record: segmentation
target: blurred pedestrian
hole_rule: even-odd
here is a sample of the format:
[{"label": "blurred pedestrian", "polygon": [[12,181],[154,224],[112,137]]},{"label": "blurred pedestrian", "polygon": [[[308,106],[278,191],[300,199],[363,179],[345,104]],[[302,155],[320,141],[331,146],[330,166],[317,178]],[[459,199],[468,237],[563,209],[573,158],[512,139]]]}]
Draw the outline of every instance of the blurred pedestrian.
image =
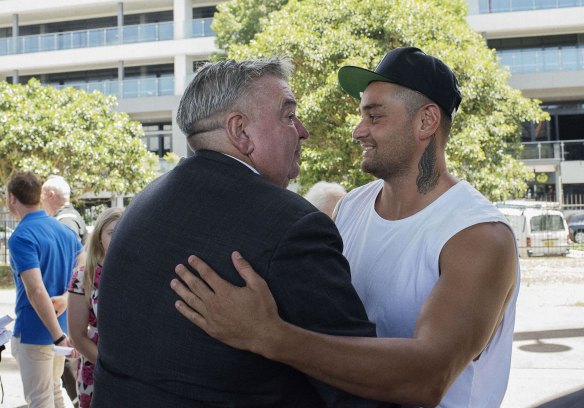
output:
[{"label": "blurred pedestrian", "polygon": [[77,374],[77,388],[79,395],[79,403],[81,408],[89,408],[93,393],[93,374],[97,356],[98,331],[97,326],[97,313],[100,282],[103,262],[113,233],[118,221],[122,215],[124,209],[118,208],[108,208],[98,216],[93,231],[89,236],[84,252],[79,258],[78,264],[71,279],[68,290],[70,294],[68,304],[68,321],[70,337],[75,347],[81,355],[78,363]]},{"label": "blurred pedestrian", "polygon": [[73,207],[70,201],[71,189],[66,180],[62,176],[54,175],[50,175],[43,185],[41,199],[42,205],[49,215],[53,216],[62,223],[66,225],[73,230],[81,241],[84,242],[87,232],[85,221],[78,211]]},{"label": "blurred pedestrian", "polygon": [[340,200],[345,196],[346,192],[345,188],[341,184],[323,181],[319,181],[310,188],[304,196],[304,198],[325,214],[332,218],[334,210],[339,200]]},{"label": "blurred pedestrian", "polygon": [[[65,313],[57,317],[50,298],[65,292],[72,273],[76,258],[82,247],[78,239],[72,231],[42,210],[40,204],[41,182],[37,176],[30,172],[14,172],[7,185],[7,206],[11,213],[20,221],[8,241],[11,267],[13,271],[17,294],[16,307],[16,318],[11,348],[19,367],[26,401],[30,408],[45,407],[64,407],[60,378],[63,372],[65,357],[54,353],[53,346],[70,346],[67,336],[67,318]],[[75,351],[71,357],[76,357]]]},{"label": "blurred pedestrian", "polygon": [[[59,221],[74,231],[81,243],[84,243],[87,232],[86,225],[80,213],[74,208],[70,202],[71,189],[64,177],[57,175],[50,175],[42,186],[41,201],[42,207],[46,210],[48,214],[53,216]],[[76,377],[75,362],[69,359],[65,359],[65,366],[62,377],[63,385],[75,408],[79,407],[75,377]],[[52,298],[55,309],[60,311],[67,307],[67,296],[66,295]]]}]

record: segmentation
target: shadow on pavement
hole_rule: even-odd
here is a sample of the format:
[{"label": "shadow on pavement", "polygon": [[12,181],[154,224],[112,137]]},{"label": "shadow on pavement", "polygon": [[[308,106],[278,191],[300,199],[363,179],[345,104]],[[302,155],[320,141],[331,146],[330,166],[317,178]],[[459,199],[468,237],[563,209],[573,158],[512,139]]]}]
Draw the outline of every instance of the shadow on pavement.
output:
[{"label": "shadow on pavement", "polygon": [[584,337],[584,328],[576,328],[572,329],[566,329],[546,330],[540,331],[518,332],[514,333],[513,340],[516,341],[534,340],[563,338]]}]

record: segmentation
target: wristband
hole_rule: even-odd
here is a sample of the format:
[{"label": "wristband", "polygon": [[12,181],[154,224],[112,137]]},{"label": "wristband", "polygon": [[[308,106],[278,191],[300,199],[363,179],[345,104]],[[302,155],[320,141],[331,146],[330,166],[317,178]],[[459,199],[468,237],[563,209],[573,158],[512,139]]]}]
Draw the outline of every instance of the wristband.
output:
[{"label": "wristband", "polygon": [[67,336],[65,335],[67,334],[61,334],[63,335],[58,338],[58,339],[53,342],[55,344],[53,345],[58,345],[60,343],[64,340],[65,340]]}]

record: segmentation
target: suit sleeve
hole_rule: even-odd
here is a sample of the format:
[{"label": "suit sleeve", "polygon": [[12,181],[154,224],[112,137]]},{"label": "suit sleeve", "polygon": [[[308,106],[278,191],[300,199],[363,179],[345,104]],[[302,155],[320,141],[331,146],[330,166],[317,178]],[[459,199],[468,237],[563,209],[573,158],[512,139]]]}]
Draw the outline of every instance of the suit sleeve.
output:
[{"label": "suit sleeve", "polygon": [[[293,324],[314,331],[334,335],[372,337],[376,335],[374,324],[368,320],[364,307],[351,283],[349,264],[342,254],[342,241],[333,222],[324,213],[317,212],[309,214],[298,221],[289,229],[278,246],[271,260],[266,278],[277,304],[281,318]],[[377,404],[355,397],[321,382],[310,378],[311,382],[328,407],[361,407],[378,406]]]}]

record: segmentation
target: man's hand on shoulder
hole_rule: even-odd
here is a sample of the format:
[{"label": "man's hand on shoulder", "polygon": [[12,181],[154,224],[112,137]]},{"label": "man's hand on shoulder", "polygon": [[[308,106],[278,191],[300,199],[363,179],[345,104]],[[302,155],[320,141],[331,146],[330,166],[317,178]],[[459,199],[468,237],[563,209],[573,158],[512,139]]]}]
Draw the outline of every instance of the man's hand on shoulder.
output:
[{"label": "man's hand on shoulder", "polygon": [[224,280],[200,258],[191,255],[188,260],[190,266],[199,273],[200,278],[191,272],[183,264],[177,265],[175,270],[180,279],[171,280],[171,288],[182,298],[174,304],[180,313],[211,336],[233,347],[251,351],[261,354],[265,354],[270,342],[261,340],[275,336],[282,321],[279,317],[276,304],[266,283],[241,256],[238,252],[233,252],[232,259],[234,265],[246,283],[245,287],[237,287]]}]

